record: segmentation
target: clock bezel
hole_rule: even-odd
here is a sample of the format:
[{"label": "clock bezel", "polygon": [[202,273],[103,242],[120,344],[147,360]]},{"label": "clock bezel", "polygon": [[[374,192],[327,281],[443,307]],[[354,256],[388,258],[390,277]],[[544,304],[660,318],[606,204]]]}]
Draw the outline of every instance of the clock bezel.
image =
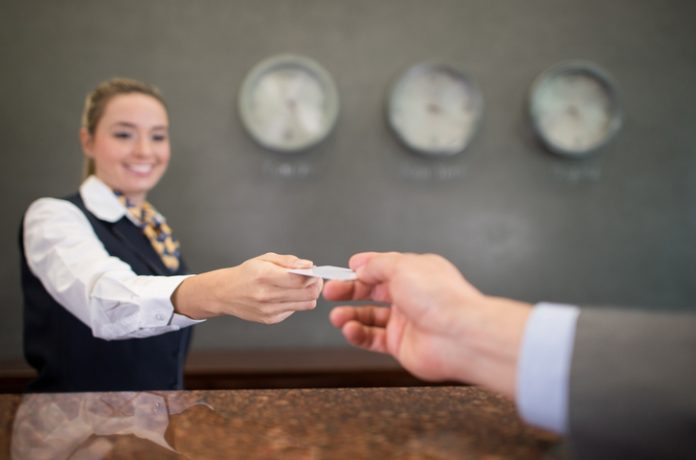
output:
[{"label": "clock bezel", "polygon": [[[240,117],[247,132],[259,145],[268,150],[285,153],[293,153],[305,151],[324,141],[333,130],[337,122],[340,104],[337,87],[330,73],[315,60],[305,56],[294,54],[279,54],[267,58],[254,65],[247,74],[239,90],[238,107]],[[324,93],[325,99],[324,121],[322,129],[319,135],[304,143],[296,146],[278,144],[266,138],[262,133],[258,132],[253,121],[252,96],[256,86],[260,79],[272,72],[283,68],[295,68],[306,72],[316,79]]]},{"label": "clock bezel", "polygon": [[[614,79],[608,72],[598,65],[590,61],[584,60],[570,60],[557,63],[542,71],[534,80],[530,88],[528,98],[528,109],[534,132],[537,137],[550,152],[566,157],[575,158],[583,158],[591,156],[604,147],[616,136],[623,123],[623,112],[621,106],[618,87]],[[570,148],[557,144],[548,136],[547,132],[542,126],[539,104],[540,92],[551,80],[566,75],[574,75],[576,74],[585,75],[594,79],[603,88],[609,102],[609,124],[601,141],[587,148]]]},{"label": "clock bezel", "polygon": [[[478,132],[482,122],[485,105],[483,94],[477,82],[461,66],[441,61],[431,60],[412,65],[400,74],[392,84],[389,91],[386,109],[388,123],[392,131],[403,145],[413,152],[432,157],[450,157],[458,155],[465,151],[470,145]],[[415,76],[426,73],[439,72],[444,72],[455,76],[458,80],[464,82],[468,93],[473,99],[475,116],[461,148],[454,149],[426,148],[413,144],[398,125],[395,119],[395,111],[402,86]]]}]

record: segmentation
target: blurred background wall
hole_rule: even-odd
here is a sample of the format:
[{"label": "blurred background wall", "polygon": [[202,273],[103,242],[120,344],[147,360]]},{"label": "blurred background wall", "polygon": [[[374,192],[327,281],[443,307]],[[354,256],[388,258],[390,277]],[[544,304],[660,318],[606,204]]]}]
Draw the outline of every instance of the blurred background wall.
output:
[{"label": "blurred background wall", "polygon": [[[151,197],[176,230],[191,268],[197,272],[235,264],[267,251],[295,254],[322,264],[345,265],[350,254],[362,250],[433,251],[449,257],[475,285],[487,293],[535,302],[540,300],[661,309],[696,308],[696,4],[690,1],[510,0],[276,0],[20,1],[4,1],[0,18],[0,175],[5,216],[0,223],[0,308],[0,358],[21,358],[22,299],[19,284],[17,233],[22,214],[31,201],[42,196],[62,196],[77,190],[82,162],[77,133],[84,94],[103,79],[125,75],[157,84],[168,100],[172,127],[173,160],[168,173]],[[342,103],[338,124],[328,140],[306,153],[291,156],[265,151],[246,134],[237,112],[237,92],[247,72],[260,60],[285,51],[315,58],[335,77]],[[433,58],[463,66],[480,84],[487,105],[481,129],[467,151],[446,161],[427,159],[407,151],[388,130],[384,100],[393,81],[407,66]],[[571,58],[589,59],[607,69],[618,82],[625,119],[617,138],[591,158],[575,162],[547,153],[534,137],[525,107],[531,81],[549,65]],[[324,300],[314,312],[295,315],[280,325],[260,326],[232,318],[214,319],[197,327],[195,350],[344,346],[341,336],[328,325],[329,304]]]}]

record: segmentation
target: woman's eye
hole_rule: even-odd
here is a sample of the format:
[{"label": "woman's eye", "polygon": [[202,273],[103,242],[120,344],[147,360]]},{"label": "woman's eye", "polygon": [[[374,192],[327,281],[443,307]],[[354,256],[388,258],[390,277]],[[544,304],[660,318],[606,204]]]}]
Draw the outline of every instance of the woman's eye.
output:
[{"label": "woman's eye", "polygon": [[153,141],[159,142],[163,141],[167,139],[167,136],[164,134],[155,134],[151,136]]},{"label": "woman's eye", "polygon": [[116,132],[112,135],[116,138],[119,139],[129,139],[132,137],[130,132]]}]

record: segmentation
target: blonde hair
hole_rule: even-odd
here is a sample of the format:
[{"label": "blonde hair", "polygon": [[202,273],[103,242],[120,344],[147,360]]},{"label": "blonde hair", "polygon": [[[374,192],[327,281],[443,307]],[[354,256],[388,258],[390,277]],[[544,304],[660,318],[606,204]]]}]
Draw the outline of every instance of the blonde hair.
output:
[{"label": "blonde hair", "polygon": [[[81,127],[85,129],[91,138],[94,136],[98,124],[110,100],[116,96],[126,94],[138,93],[153,97],[158,101],[166,108],[166,104],[158,88],[152,85],[137,80],[126,78],[113,78],[101,83],[86,96],[84,107],[81,119]],[[95,173],[95,165],[93,159],[85,156],[84,160],[83,179]]]}]

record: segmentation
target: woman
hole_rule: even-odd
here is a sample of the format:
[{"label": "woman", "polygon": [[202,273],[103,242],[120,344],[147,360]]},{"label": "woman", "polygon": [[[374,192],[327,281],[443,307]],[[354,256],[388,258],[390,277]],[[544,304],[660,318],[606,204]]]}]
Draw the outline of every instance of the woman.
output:
[{"label": "woman", "polygon": [[114,79],[100,84],[86,99],[80,136],[86,163],[86,178],[77,193],[63,199],[41,198],[30,205],[24,218],[21,241],[24,306],[24,344],[27,361],[38,371],[38,378],[29,385],[29,391],[99,391],[181,389],[184,364],[193,324],[212,316],[228,315],[268,324],[282,321],[296,311],[313,309],[321,289],[321,280],[289,274],[286,268],[307,268],[313,263],[290,255],[264,254],[239,265],[188,277],[175,240],[163,217],[145,200],[148,192],[160,181],[170,159],[167,110],[157,88],[129,79]]}]

